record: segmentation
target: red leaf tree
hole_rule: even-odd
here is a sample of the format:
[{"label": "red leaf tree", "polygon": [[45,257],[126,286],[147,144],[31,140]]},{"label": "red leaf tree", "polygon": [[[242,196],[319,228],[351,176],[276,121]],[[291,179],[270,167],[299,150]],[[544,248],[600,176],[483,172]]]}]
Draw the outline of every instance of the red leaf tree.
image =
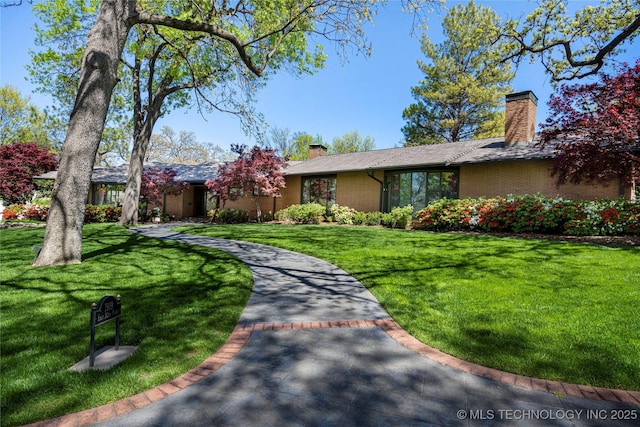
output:
[{"label": "red leaf tree", "polygon": [[566,182],[579,183],[583,181],[605,183],[616,177],[631,187],[631,200],[636,198],[636,183],[640,178],[640,59],[634,67],[624,66],[617,75],[601,75],[599,82],[582,85],[562,85],[560,95],[553,95],[549,102],[550,110],[549,117],[541,127],[541,145],[555,144],[557,155],[554,170],[560,185]]},{"label": "red leaf tree", "polygon": [[35,142],[24,143],[20,142],[0,146],[0,197],[9,204],[22,203],[29,199],[35,187],[33,180],[34,176],[56,169],[58,165],[57,158],[49,152],[49,149],[41,147]]},{"label": "red leaf tree", "polygon": [[178,195],[185,191],[189,186],[188,182],[175,180],[177,173],[173,168],[150,167],[144,169],[142,176],[140,195],[144,197],[148,204],[160,208],[163,204],[165,195]]},{"label": "red leaf tree", "polygon": [[239,156],[235,161],[221,166],[215,179],[207,180],[205,184],[213,196],[218,197],[223,204],[228,200],[236,200],[241,197],[249,196],[255,202],[256,206],[258,221],[262,220],[259,202],[259,196],[281,197],[280,190],[285,187],[285,181],[282,170],[287,166],[285,160],[278,155],[274,149],[263,149],[257,146],[250,149],[243,145],[232,145],[231,150]]}]

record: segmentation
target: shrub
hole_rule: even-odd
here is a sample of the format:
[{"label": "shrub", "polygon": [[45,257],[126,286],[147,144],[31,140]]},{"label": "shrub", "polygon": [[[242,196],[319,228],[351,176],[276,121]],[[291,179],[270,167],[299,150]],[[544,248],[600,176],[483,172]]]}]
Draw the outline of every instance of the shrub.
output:
[{"label": "shrub", "polygon": [[[49,207],[38,204],[27,203],[29,204],[11,205],[3,210],[3,220],[22,220],[43,221],[47,221]],[[94,223],[117,222],[121,214],[121,208],[110,205],[89,205],[85,206],[85,223]]]},{"label": "shrub", "polygon": [[37,221],[46,221],[48,214],[48,207],[32,204],[26,206],[22,213],[25,219]]},{"label": "shrub", "polygon": [[121,216],[122,208],[111,205],[95,205],[87,204],[85,210],[85,223],[94,223],[117,222]]},{"label": "shrub", "polygon": [[378,226],[382,224],[382,220],[383,214],[380,212],[369,212],[365,214],[365,220],[364,224],[368,225],[369,226]]},{"label": "shrub", "polygon": [[354,224],[353,220],[354,216],[357,212],[356,210],[345,206],[341,206],[335,203],[330,209],[331,214],[334,220],[340,224],[352,225]]},{"label": "shrub", "polygon": [[275,216],[278,221],[290,223],[307,224],[319,224],[323,219],[326,210],[324,206],[316,203],[312,203],[308,204],[302,204],[289,206],[288,208],[278,211]]},{"label": "shrub", "polygon": [[525,195],[476,200],[472,199],[452,200],[444,199],[433,202],[417,214],[421,229],[440,231],[447,230],[474,230],[516,232],[516,233],[531,232],[577,235],[599,235],[636,234],[640,233],[638,223],[640,212],[640,206],[626,200],[577,201],[559,198],[553,199],[538,195]]},{"label": "shrub", "polygon": [[393,208],[390,214],[391,219],[391,223],[389,226],[392,228],[397,228],[406,229],[411,223],[413,215],[413,205],[408,205],[404,207],[397,207]]},{"label": "shrub", "polygon": [[479,218],[477,202],[470,199],[448,199],[444,198],[433,202],[426,207],[417,214],[417,218],[420,224],[420,228],[439,231],[443,231],[465,229],[470,229],[478,226]]},{"label": "shrub", "polygon": [[208,216],[213,223],[226,224],[232,224],[245,223],[249,221],[249,212],[245,210],[239,209],[213,209],[208,212]]},{"label": "shrub", "polygon": [[5,207],[2,213],[3,219],[4,220],[14,220],[25,219],[19,217],[22,212],[25,208],[25,205],[21,204],[15,204]]},{"label": "shrub", "polygon": [[392,213],[382,213],[380,219],[381,225],[385,227],[392,228],[394,224],[393,218],[391,214]]},{"label": "shrub", "polygon": [[355,211],[353,215],[353,224],[356,225],[365,225],[367,220],[367,214],[364,212]]},{"label": "shrub", "polygon": [[618,200],[597,200],[583,204],[577,211],[574,217],[567,221],[565,225],[565,234],[582,235],[608,235],[631,234],[640,234],[640,205],[631,202],[626,200],[616,199]]}]

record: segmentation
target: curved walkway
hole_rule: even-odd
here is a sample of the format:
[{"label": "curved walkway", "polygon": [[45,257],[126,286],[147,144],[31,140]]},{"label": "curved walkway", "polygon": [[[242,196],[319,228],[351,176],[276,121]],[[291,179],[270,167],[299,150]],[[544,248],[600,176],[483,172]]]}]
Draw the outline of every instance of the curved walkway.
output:
[{"label": "curved walkway", "polygon": [[235,255],[250,267],[254,276],[254,288],[237,326],[226,344],[212,356],[187,374],[153,389],[117,402],[45,422],[40,425],[163,426],[423,426],[528,425],[553,426],[640,425],[640,392],[580,386],[513,375],[466,362],[433,349],[412,338],[394,322],[367,289],[341,269],[316,258],[264,245],[175,233],[167,226],[150,226],[130,230],[141,235],[216,248]]}]

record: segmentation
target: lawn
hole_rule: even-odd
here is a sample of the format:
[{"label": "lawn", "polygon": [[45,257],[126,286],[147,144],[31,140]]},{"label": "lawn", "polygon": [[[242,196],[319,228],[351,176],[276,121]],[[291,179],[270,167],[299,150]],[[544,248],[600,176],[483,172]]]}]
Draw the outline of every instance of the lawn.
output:
[{"label": "lawn", "polygon": [[[250,270],[235,258],[216,250],[137,236],[118,226],[93,224],[84,226],[83,264],[40,268],[32,268],[33,246],[42,244],[44,228],[0,229],[1,257],[0,286],[1,426],[25,424],[97,406],[133,395],[181,375],[214,353],[227,339],[236,324],[250,294],[252,283]],[[119,294],[122,298],[121,345],[139,345],[138,350],[123,363],[108,371],[70,372],[68,368],[88,355],[90,306],[103,296]],[[96,348],[113,343],[114,321],[97,327]]]},{"label": "lawn", "polygon": [[263,224],[256,225],[189,227],[181,230],[204,235],[252,241],[285,248],[322,258],[339,266],[353,275],[369,288],[395,320],[414,336],[427,344],[464,359],[487,366],[528,376],[596,386],[640,390],[640,248],[613,248],[596,245],[511,238],[480,235],[435,233],[363,227],[327,226],[290,226]]},{"label": "lawn", "polygon": [[[464,359],[488,366],[535,377],[640,391],[640,248],[613,248],[591,245],[458,234],[444,234],[363,227],[252,225],[191,227],[182,229],[199,234],[259,242],[307,253],[328,260],[354,275],[373,292],[397,322],[422,341]],[[217,250],[136,236],[118,225],[85,225],[82,265],[31,268],[32,246],[41,244],[44,228],[0,229],[1,257],[0,284],[1,426],[20,425],[100,405],[132,395],[179,376],[201,362],[224,343],[236,323],[251,291],[251,271],[236,259]],[[66,369],[88,355],[90,306],[104,295],[121,294],[123,306],[121,344],[140,346],[134,355],[110,371],[70,372]],[[97,348],[112,342],[114,329],[112,322],[98,327]]]}]

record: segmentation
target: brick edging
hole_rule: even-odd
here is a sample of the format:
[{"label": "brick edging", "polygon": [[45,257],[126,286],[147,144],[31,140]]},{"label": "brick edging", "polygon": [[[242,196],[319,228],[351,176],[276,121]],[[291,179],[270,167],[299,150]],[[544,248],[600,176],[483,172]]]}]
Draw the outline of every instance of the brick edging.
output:
[{"label": "brick edging", "polygon": [[378,325],[392,338],[405,347],[440,364],[501,383],[535,390],[594,400],[599,400],[640,406],[640,391],[612,389],[567,383],[524,376],[506,372],[469,362],[452,356],[423,343],[409,334],[391,319],[386,320]]},{"label": "brick edging", "polygon": [[343,320],[296,322],[240,323],[235,327],[227,341],[215,353],[200,364],[181,376],[151,389],[121,400],[94,408],[27,425],[22,427],[85,426],[104,421],[126,414],[160,400],[196,383],[219,369],[236,355],[244,346],[253,332],[266,331],[345,328],[364,328],[379,327],[398,343],[415,352],[440,364],[478,376],[506,384],[541,391],[589,399],[615,402],[640,406],[640,391],[621,390],[572,384],[528,377],[505,372],[462,360],[426,345],[409,334],[391,318],[383,319]]}]

